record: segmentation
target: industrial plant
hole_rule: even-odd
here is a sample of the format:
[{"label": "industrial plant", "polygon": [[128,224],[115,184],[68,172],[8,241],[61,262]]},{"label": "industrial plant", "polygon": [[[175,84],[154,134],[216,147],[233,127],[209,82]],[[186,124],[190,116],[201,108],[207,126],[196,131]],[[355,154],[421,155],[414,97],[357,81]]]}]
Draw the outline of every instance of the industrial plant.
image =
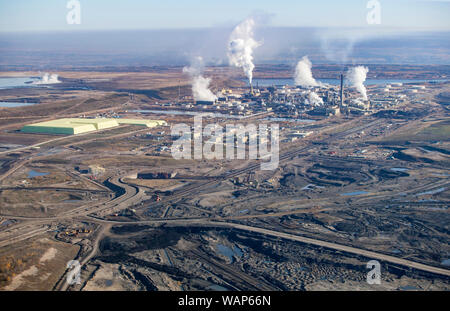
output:
[{"label": "industrial plant", "polygon": [[[366,25],[355,32],[345,29],[271,27],[270,16],[254,14],[228,27],[205,29],[170,29],[87,32],[92,15],[79,24],[62,25],[66,32],[0,34],[0,252],[0,291],[174,291],[186,301],[190,291],[205,291],[195,295],[208,297],[210,291],[238,291],[237,297],[252,291],[269,296],[282,291],[450,291],[450,114],[450,75],[448,34],[419,32],[416,37],[402,32],[384,36],[385,25]],[[201,24],[205,20],[222,25],[224,13],[234,2],[222,2],[219,8],[212,1],[192,14],[193,1],[176,11],[174,18],[143,10],[136,23],[153,21],[146,14],[154,14],[158,23],[175,23],[187,18]],[[297,14],[313,14],[294,11],[298,1],[274,4],[296,18]],[[244,5],[240,3],[228,20],[244,15]],[[329,22],[325,10],[318,10],[313,19]],[[218,9],[208,17],[196,16],[211,6]],[[169,310],[182,309],[168,299],[164,302]],[[133,10],[152,1],[141,1],[135,6],[122,6]],[[342,11],[356,11],[339,2]],[[360,31],[370,28],[362,43]],[[109,1],[108,10],[114,8],[116,1]],[[46,22],[66,19],[47,17]],[[15,7],[14,1],[0,7]]]}]

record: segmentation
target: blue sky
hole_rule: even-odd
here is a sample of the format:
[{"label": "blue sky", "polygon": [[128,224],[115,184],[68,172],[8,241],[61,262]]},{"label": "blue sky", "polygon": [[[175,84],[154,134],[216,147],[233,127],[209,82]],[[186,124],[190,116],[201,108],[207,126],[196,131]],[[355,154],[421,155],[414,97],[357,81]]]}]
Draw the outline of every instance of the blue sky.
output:
[{"label": "blue sky", "polygon": [[268,24],[272,26],[303,27],[392,27],[409,29],[450,30],[450,1],[414,0],[378,0],[381,4],[381,26],[368,26],[366,20],[368,0],[248,0],[141,0],[116,1],[112,0],[79,0],[81,4],[81,25],[67,25],[66,16],[69,11],[66,7],[68,0],[0,0],[0,32],[25,31],[95,30],[138,29],[194,28],[230,26],[252,14],[259,13],[270,16]]}]

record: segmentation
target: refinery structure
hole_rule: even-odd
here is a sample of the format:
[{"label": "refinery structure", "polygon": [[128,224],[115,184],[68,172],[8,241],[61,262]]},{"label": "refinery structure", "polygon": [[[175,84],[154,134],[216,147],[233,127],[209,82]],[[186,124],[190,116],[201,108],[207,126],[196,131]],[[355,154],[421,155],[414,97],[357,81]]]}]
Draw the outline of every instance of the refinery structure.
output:
[{"label": "refinery structure", "polygon": [[317,86],[285,85],[258,86],[254,87],[250,84],[248,88],[229,89],[225,88],[218,92],[215,100],[191,100],[187,99],[171,105],[187,109],[200,109],[241,116],[245,116],[263,112],[272,113],[279,117],[290,118],[300,118],[323,117],[346,115],[368,115],[380,109],[386,109],[395,107],[406,99],[407,90],[401,83],[385,85],[382,89],[371,87],[371,98],[364,98],[350,85],[345,81],[344,75],[340,75],[337,85],[323,84]]},{"label": "refinery structure", "polygon": [[391,108],[404,101],[407,94],[405,89],[401,83],[383,85],[382,89],[371,89],[372,93],[370,100],[365,84],[369,68],[365,66],[354,66],[348,67],[346,72],[341,72],[335,85],[320,82],[313,77],[312,64],[308,56],[304,56],[297,64],[293,78],[294,84],[282,85],[278,84],[254,87],[253,74],[254,65],[252,53],[260,44],[253,39],[253,23],[247,21],[237,26],[230,39],[228,54],[230,64],[243,70],[247,81],[247,87],[239,88],[233,90],[225,88],[216,93],[209,88],[211,79],[203,76],[203,61],[200,56],[190,66],[184,68],[183,72],[190,75],[192,88],[192,97],[184,101],[178,101],[176,105],[185,109],[206,109],[228,114],[234,114],[243,116],[258,113],[272,113],[279,117],[290,118],[326,117],[344,115],[368,115],[380,109]]}]

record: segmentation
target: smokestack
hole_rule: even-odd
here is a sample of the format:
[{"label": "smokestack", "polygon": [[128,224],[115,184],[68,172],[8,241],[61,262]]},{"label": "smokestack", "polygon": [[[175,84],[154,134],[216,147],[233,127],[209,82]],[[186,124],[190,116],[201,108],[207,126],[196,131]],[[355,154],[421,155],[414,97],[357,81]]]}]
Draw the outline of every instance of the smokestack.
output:
[{"label": "smokestack", "polygon": [[344,101],[344,76],[342,73],[340,76],[340,108],[342,109]]},{"label": "smokestack", "polygon": [[254,95],[252,82],[250,82],[250,94],[253,95]]}]

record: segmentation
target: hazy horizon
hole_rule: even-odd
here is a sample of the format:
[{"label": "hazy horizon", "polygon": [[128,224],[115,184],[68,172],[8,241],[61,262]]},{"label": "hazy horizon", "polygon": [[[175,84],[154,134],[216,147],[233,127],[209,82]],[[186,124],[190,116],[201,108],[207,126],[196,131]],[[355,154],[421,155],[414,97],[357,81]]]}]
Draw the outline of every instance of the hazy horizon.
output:
[{"label": "hazy horizon", "polygon": [[[151,66],[162,65],[185,66],[193,57],[202,56],[207,65],[227,65],[226,48],[232,28],[224,27],[219,28],[147,30],[44,32],[0,33],[0,65],[2,70],[25,66],[31,69],[58,69],[66,67],[101,66]],[[384,32],[355,28],[291,27],[260,27],[255,30],[255,39],[263,44],[254,53],[255,63],[293,64],[306,54],[314,64],[372,63],[377,64],[450,64],[450,31],[401,31],[387,28]]]},{"label": "hazy horizon", "polygon": [[249,0],[245,1],[233,0],[226,1],[198,0],[181,1],[177,0],[156,1],[152,0],[139,0],[121,1],[101,0],[79,1],[81,17],[80,24],[68,24],[65,19],[69,11],[67,7],[70,1],[48,0],[16,0],[14,1],[0,1],[0,32],[21,31],[94,30],[153,29],[176,29],[214,27],[232,27],[250,15],[262,16],[262,23],[277,27],[369,27],[377,29],[384,27],[398,27],[414,29],[450,30],[450,23],[448,17],[450,13],[450,1],[416,0],[400,0],[380,1],[381,16],[380,25],[368,25],[366,17],[370,9],[369,1],[352,0],[340,1],[327,0],[303,1],[280,0],[276,1],[262,0]]}]

